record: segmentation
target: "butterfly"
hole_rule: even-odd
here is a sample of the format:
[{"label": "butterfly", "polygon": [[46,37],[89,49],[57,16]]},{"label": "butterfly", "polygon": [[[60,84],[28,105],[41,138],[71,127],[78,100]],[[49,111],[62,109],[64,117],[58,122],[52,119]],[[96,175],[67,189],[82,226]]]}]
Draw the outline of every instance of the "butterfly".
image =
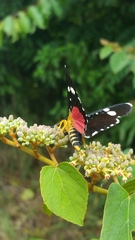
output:
[{"label": "butterfly", "polygon": [[70,141],[72,145],[76,150],[80,150],[81,147],[83,143],[83,137],[88,138],[90,138],[102,131],[106,130],[114,126],[119,123],[119,118],[129,114],[132,108],[132,104],[130,103],[122,103],[106,107],[98,110],[89,114],[86,114],[85,110],[82,105],[81,101],[76,90],[75,89],[73,82],[66,69],[67,95],[68,93],[68,106],[69,110],[67,119],[66,120],[62,120],[60,123],[61,128],[67,132],[69,136]]}]

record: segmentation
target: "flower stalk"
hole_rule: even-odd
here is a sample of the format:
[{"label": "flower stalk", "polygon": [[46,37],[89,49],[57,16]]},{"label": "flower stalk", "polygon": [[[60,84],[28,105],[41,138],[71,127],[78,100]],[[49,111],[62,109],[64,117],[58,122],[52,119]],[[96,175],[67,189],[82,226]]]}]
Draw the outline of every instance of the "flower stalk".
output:
[{"label": "flower stalk", "polygon": [[44,162],[46,164],[51,165],[55,165],[54,162],[47,158],[37,152],[36,152],[29,148],[21,145],[15,145],[17,144],[13,141],[8,139],[9,138],[1,137],[2,142],[13,147],[17,148],[26,153],[32,156],[38,160]]}]

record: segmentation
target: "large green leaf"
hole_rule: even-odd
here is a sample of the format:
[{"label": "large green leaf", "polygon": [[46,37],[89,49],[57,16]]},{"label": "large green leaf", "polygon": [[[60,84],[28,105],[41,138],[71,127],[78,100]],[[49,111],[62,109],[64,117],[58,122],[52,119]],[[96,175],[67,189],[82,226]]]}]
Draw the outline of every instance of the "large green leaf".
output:
[{"label": "large green leaf", "polygon": [[125,52],[126,51],[121,51],[114,53],[110,58],[110,64],[111,68],[114,73],[118,73],[119,72],[128,65],[129,65],[130,61]]},{"label": "large green leaf", "polygon": [[103,222],[103,228],[101,234],[101,240],[130,240],[132,239],[131,235],[131,231],[135,230],[135,194],[129,196],[128,192],[122,187],[116,183],[112,183],[110,187],[106,202],[104,215]]},{"label": "large green leaf", "polygon": [[49,210],[51,210],[53,213],[66,220],[79,225],[82,225],[86,210],[88,197],[88,189],[87,184],[85,180],[81,174],[73,167],[69,164],[67,163],[63,163],[58,166],[59,167],[50,166],[46,166],[42,168],[40,176],[40,180],[41,192],[44,202]]}]

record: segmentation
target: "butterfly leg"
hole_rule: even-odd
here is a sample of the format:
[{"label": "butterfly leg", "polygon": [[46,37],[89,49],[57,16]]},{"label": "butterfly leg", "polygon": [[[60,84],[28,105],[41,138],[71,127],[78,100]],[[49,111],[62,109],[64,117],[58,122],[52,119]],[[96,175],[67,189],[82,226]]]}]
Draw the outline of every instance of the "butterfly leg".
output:
[{"label": "butterfly leg", "polygon": [[82,142],[84,147],[86,147],[86,144],[84,136],[82,136]]},{"label": "butterfly leg", "polygon": [[58,125],[62,132],[63,131],[64,133],[64,131],[68,131],[66,130],[67,128],[67,120],[64,119],[60,121]]}]

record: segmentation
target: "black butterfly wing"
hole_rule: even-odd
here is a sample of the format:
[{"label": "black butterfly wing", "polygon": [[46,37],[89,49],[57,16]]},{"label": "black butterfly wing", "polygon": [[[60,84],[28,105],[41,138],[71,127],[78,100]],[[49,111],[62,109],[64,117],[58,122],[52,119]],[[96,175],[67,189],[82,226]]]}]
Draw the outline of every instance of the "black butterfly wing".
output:
[{"label": "black butterfly wing", "polygon": [[122,104],[118,104],[104,108],[86,115],[86,120],[87,122],[85,130],[85,135],[83,135],[87,138],[89,138],[95,135],[101,131],[103,131],[110,128],[119,123],[119,118],[124,116],[128,114],[131,110],[132,108],[132,104],[128,103],[120,103]]},{"label": "black butterfly wing", "polygon": [[73,84],[72,80],[66,70],[67,89],[68,94],[68,98],[69,114],[68,119],[70,119],[70,123],[72,123],[75,129],[80,133],[84,135],[86,126],[86,114],[84,108],[83,109],[82,104],[77,92]]},{"label": "black butterfly wing", "polygon": [[86,117],[86,116],[84,108],[83,109],[82,104],[77,92],[75,89],[73,82],[66,69],[65,68],[66,72],[66,77],[67,85],[68,101],[68,106],[70,111],[72,111],[73,107],[77,107],[80,112],[83,116],[85,119]]},{"label": "black butterfly wing", "polygon": [[73,121],[73,125],[75,129],[86,137],[91,137],[100,132],[110,128],[119,123],[119,118],[124,116],[128,114],[131,110],[132,108],[132,104],[128,103],[124,103],[118,104],[101,109],[96,111],[89,114],[86,114],[84,109],[82,106],[82,104],[77,92],[74,87],[73,82],[65,68],[66,74],[67,87],[68,97],[68,101],[69,113],[71,116]]}]

